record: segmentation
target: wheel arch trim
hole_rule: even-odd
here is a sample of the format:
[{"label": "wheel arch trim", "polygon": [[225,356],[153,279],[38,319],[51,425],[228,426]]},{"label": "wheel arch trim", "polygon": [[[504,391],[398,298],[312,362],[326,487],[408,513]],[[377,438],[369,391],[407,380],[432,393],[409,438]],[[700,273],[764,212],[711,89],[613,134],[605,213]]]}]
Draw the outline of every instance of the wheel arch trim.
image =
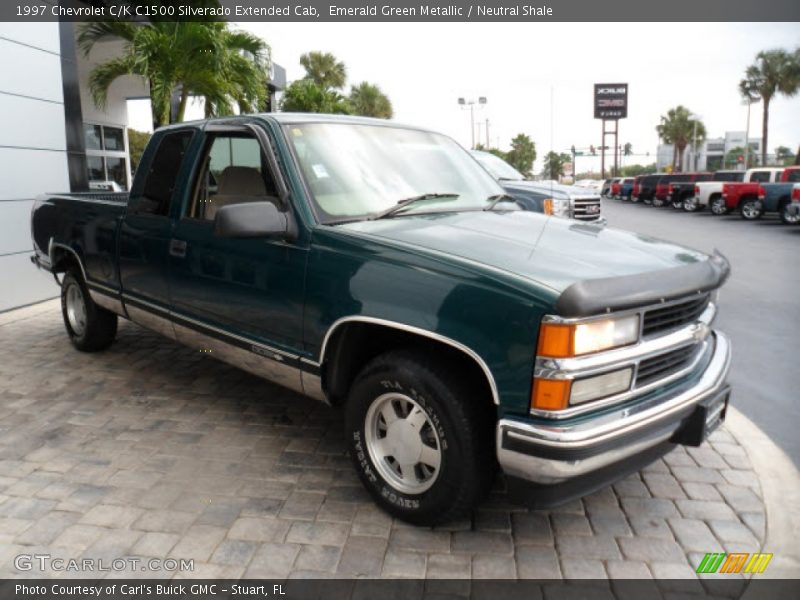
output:
[{"label": "wheel arch trim", "polygon": [[459,351],[464,354],[480,367],[483,373],[491,392],[494,405],[500,404],[497,386],[493,375],[489,367],[482,357],[469,347],[449,337],[421,328],[389,320],[374,317],[362,316],[347,316],[338,319],[331,324],[324,337],[319,355],[319,362],[303,359],[306,362],[320,366],[324,363],[328,351],[329,343],[335,333],[344,325],[351,323],[364,323],[399,330],[445,344]]},{"label": "wheel arch trim", "polygon": [[59,242],[55,242],[51,237],[48,247],[48,254],[50,261],[51,270],[55,273],[56,263],[54,259],[54,252],[56,248],[62,249],[68,251],[74,256],[80,268],[84,281],[88,283],[87,275],[81,257],[75,249],[65,244]]}]

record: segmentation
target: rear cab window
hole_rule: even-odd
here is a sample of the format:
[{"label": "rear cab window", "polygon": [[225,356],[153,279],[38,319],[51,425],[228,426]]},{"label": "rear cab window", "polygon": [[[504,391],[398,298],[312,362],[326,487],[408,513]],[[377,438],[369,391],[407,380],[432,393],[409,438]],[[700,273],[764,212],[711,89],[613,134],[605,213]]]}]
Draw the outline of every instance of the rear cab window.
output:
[{"label": "rear cab window", "polygon": [[750,181],[753,182],[757,182],[761,183],[765,182],[769,182],[771,177],[771,171],[756,171],[751,174]]},{"label": "rear cab window", "polygon": [[194,130],[181,130],[174,132],[170,132],[163,135],[151,160],[143,183],[131,192],[130,210],[140,215],[168,216],[171,202],[174,194],[177,180],[185,159],[187,150],[194,135]]}]

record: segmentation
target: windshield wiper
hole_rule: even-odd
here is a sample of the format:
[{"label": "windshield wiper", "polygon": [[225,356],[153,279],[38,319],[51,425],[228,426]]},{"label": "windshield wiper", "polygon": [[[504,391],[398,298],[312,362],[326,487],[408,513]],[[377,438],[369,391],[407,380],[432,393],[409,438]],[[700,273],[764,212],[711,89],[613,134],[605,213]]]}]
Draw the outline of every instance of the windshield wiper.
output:
[{"label": "windshield wiper", "polygon": [[460,195],[456,193],[427,193],[399,200],[396,204],[368,218],[368,220],[376,220],[385,218],[393,215],[411,204],[421,201],[433,199],[441,199],[445,198],[452,199],[457,199]]},{"label": "windshield wiper", "polygon": [[485,211],[490,211],[494,209],[496,205],[502,202],[516,202],[515,198],[508,194],[498,194],[487,197],[487,200],[490,204],[483,209]]}]

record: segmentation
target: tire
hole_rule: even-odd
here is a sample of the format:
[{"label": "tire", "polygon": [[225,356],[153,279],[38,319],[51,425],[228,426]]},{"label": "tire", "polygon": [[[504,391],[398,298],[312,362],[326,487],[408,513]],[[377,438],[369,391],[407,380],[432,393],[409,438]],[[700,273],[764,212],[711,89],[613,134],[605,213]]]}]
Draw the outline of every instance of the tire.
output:
[{"label": "tire", "polygon": [[683,200],[673,200],[671,203],[672,208],[676,210],[682,210],[684,204]]},{"label": "tire", "polygon": [[779,210],[779,216],[782,223],[789,225],[795,225],[800,224],[800,213],[793,215],[788,214],[787,210],[792,203],[785,201],[780,204]]},{"label": "tire", "polygon": [[662,200],[655,197],[654,197],[652,201],[652,206],[661,208],[660,207],[664,206],[665,202]]},{"label": "tire", "polygon": [[[496,472],[493,441],[495,417],[493,404],[474,394],[475,386],[468,385],[448,369],[422,356],[408,352],[391,352],[380,356],[368,363],[357,377],[349,393],[345,407],[346,442],[358,476],[376,503],[391,515],[413,524],[429,526],[464,517],[487,494]],[[430,462],[423,462],[426,455]]]},{"label": "tire", "polygon": [[711,213],[718,216],[725,215],[728,211],[727,206],[724,199],[720,196],[716,196],[711,199],[710,204],[710,209]]},{"label": "tire", "polygon": [[703,207],[692,197],[685,199],[683,205],[683,210],[686,212],[696,212]]},{"label": "tire", "polygon": [[745,198],[740,201],[738,208],[742,218],[749,221],[760,219],[763,214],[763,209],[759,208],[757,199],[752,198]]},{"label": "tire", "polygon": [[65,274],[62,284],[61,296],[62,314],[66,330],[72,344],[79,350],[85,352],[94,352],[103,350],[109,347],[115,339],[118,321],[117,315],[95,304],[82,277],[74,271],[70,271]]}]

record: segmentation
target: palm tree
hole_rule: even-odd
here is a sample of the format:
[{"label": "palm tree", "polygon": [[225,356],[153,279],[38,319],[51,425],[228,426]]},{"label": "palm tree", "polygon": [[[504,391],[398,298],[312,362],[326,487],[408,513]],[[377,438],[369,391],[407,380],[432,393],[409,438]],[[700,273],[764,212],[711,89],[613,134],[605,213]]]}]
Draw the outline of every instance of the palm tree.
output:
[{"label": "palm tree", "polygon": [[242,113],[259,109],[266,102],[269,60],[269,47],[263,40],[245,32],[229,30],[224,22],[170,22],[153,20],[146,24],[119,21],[111,22],[91,22],[82,26],[78,35],[78,44],[87,56],[97,42],[108,39],[120,39],[125,42],[122,55],[96,66],[89,76],[89,85],[94,101],[98,107],[105,107],[110,86],[119,77],[131,75],[143,78],[149,86],[154,128],[171,122],[170,103],[173,92],[179,92],[178,108],[173,120],[183,121],[189,96],[196,95],[206,98],[206,115],[231,114],[234,102]]},{"label": "palm tree", "polygon": [[301,55],[300,62],[306,71],[306,78],[314,82],[324,89],[341,89],[346,84],[346,68],[343,62],[337,60],[333,54],[316,51],[312,51]]},{"label": "palm tree", "polygon": [[692,112],[686,107],[680,105],[669,110],[665,116],[661,115],[661,121],[656,128],[659,137],[666,143],[673,145],[673,171],[680,171],[682,157],[687,146],[703,140],[706,138],[706,129],[702,122],[692,118]]},{"label": "palm tree", "polygon": [[559,180],[560,176],[564,175],[565,166],[571,159],[570,154],[560,153],[550,151],[545,156],[542,174],[546,177],[553,180]]},{"label": "palm tree", "polygon": [[743,97],[751,102],[761,99],[763,119],[762,124],[762,147],[761,163],[766,164],[768,141],[769,109],[771,100],[779,93],[788,96],[794,95],[800,88],[800,47],[793,53],[780,49],[767,50],[759,52],[756,56],[756,62],[748,67],[745,72],[745,78],[740,81],[739,90]]},{"label": "palm tree", "polygon": [[393,115],[393,111],[391,102],[388,97],[382,92],[378,86],[365,82],[352,87],[349,98],[352,114],[371,117],[390,119]]},{"label": "palm tree", "polygon": [[325,89],[310,79],[301,79],[291,83],[286,89],[281,100],[281,110],[289,112],[304,112],[338,114],[347,114],[351,111],[346,99],[335,90]]}]

